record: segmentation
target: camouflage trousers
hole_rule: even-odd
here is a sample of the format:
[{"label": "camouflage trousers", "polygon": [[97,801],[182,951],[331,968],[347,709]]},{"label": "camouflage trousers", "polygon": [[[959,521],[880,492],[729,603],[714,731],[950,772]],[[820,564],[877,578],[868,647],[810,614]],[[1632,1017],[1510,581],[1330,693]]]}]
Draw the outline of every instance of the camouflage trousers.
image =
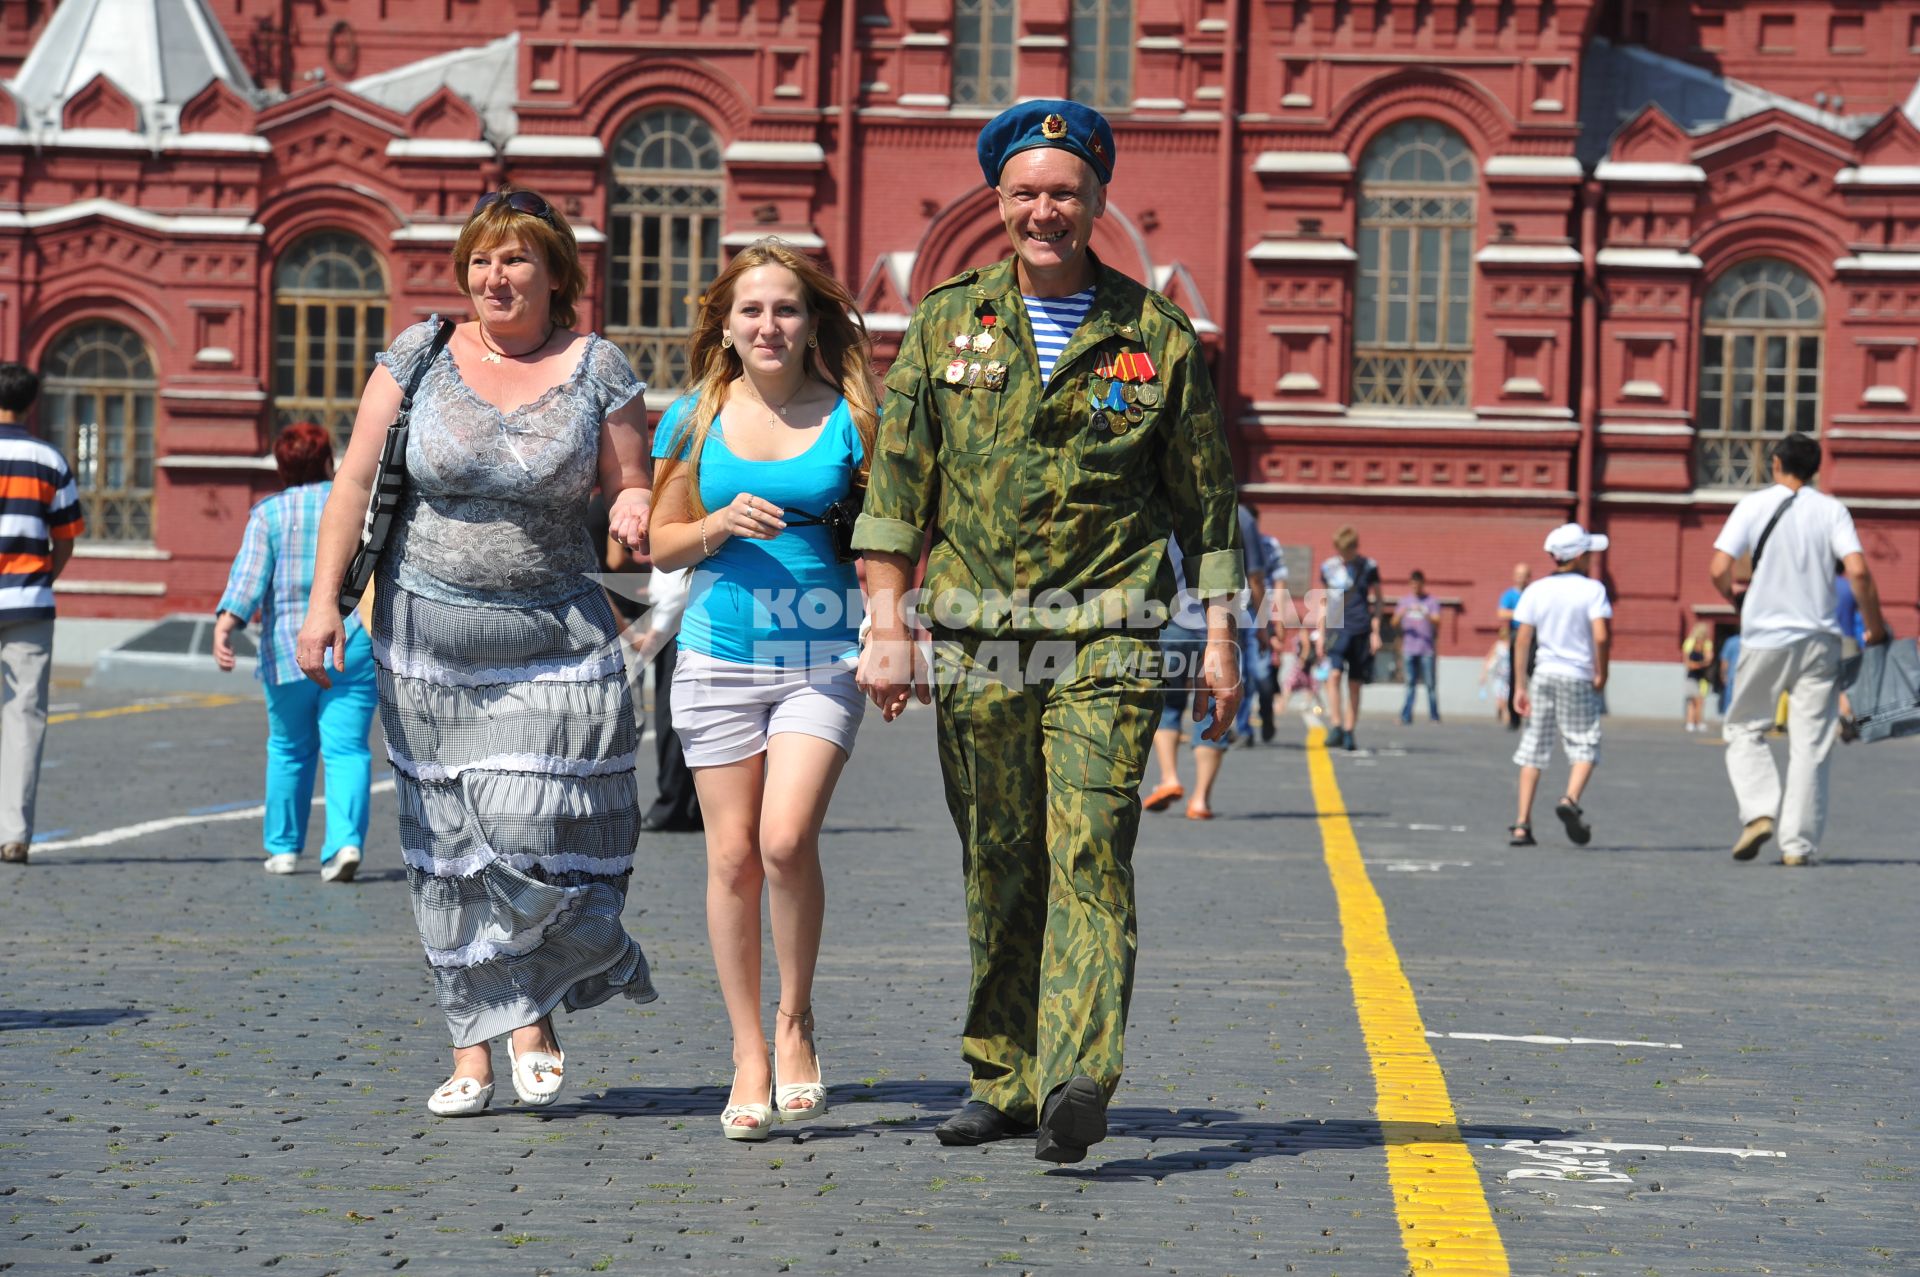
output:
[{"label": "camouflage trousers", "polygon": [[1134,882],[1131,861],[1141,810],[1138,789],[1163,698],[1151,663],[1157,647],[1151,636],[1108,634],[1085,640],[998,640],[950,632],[935,635],[939,749],[947,800],[963,846],[971,957],[971,985],[963,1041],[974,1097],[1031,1124],[1047,1094],[1076,1074],[1092,1076],[1110,1097],[1120,1078],[1136,948]]}]

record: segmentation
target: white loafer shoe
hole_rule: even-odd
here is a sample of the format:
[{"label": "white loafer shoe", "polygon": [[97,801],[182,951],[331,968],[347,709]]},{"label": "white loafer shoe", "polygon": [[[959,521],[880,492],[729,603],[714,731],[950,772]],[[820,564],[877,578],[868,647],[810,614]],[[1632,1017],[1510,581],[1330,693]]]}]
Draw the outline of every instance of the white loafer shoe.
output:
[{"label": "white loafer shoe", "polygon": [[278,875],[290,875],[296,872],[298,857],[292,853],[278,853],[268,856],[263,863],[263,867],[267,873]]},{"label": "white loafer shoe", "polygon": [[489,1107],[494,1091],[494,1083],[481,1084],[471,1077],[453,1076],[428,1098],[427,1107],[432,1114],[443,1117],[457,1117],[477,1115]]},{"label": "white loafer shoe", "polygon": [[530,1106],[552,1105],[558,1098],[564,1083],[565,1051],[561,1050],[554,1053],[531,1051],[526,1056],[518,1056],[509,1037],[508,1047],[511,1066],[511,1079],[519,1101]]}]

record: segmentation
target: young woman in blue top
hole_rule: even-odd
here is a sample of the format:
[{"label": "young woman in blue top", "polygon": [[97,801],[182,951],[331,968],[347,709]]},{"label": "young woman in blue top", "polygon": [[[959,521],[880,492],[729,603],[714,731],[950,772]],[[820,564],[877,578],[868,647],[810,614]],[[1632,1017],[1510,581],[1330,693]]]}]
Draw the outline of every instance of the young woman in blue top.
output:
[{"label": "young woman in blue top", "polygon": [[[744,248],[708,289],[690,344],[691,391],[665,412],[655,437],[656,489],[651,552],[656,568],[694,567],[671,694],[674,724],[695,777],[708,845],[708,927],[733,1038],[734,1083],[720,1123],[729,1140],[765,1140],[775,1122],[807,1121],[826,1112],[826,1093],[814,1044],[811,992],[825,911],[818,835],[865,706],[854,677],[863,604],[853,566],[836,561],[827,529],[804,521],[860,491],[877,419],[868,338],[847,291],[804,256],[774,241]],[[780,990],[771,1070],[760,1009],[762,882],[768,890]]]}]

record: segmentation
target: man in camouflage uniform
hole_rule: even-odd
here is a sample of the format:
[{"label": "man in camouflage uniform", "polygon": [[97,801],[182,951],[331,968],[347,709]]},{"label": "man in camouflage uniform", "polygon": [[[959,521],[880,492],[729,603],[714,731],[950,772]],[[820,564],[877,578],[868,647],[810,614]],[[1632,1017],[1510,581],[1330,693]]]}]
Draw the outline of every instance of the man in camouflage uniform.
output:
[{"label": "man in camouflage uniform", "polygon": [[949,806],[963,843],[973,971],[963,1050],[971,1068],[973,1102],[937,1129],[943,1144],[974,1144],[1038,1131],[1038,1157],[1076,1163],[1106,1132],[1105,1107],[1119,1081],[1136,943],[1131,857],[1141,808],[1137,792],[1161,704],[1156,636],[1172,586],[1164,545],[1176,532],[1211,615],[1196,721],[1214,711],[1212,734],[1226,732],[1240,694],[1229,600],[1243,586],[1234,479],[1217,403],[1189,319],[1167,299],[1100,263],[1087,249],[1094,222],[1103,212],[1115,143],[1105,120],[1079,103],[1039,101],[1015,106],[983,129],[978,152],[1016,251],[1010,259],[951,278],[922,299],[891,370],[866,501],[853,541],[865,556],[875,629],[861,663],[861,682],[889,720],[928,690],[899,601],[929,540],[925,601],[935,640],[939,751]]}]

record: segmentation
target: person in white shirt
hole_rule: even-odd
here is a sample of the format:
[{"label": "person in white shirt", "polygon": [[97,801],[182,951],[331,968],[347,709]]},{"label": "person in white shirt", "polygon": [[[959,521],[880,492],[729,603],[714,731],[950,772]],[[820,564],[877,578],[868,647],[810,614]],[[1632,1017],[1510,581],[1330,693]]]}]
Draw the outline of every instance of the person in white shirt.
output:
[{"label": "person in white shirt", "polygon": [[[1858,600],[1867,644],[1884,643],[1888,636],[1878,594],[1848,510],[1840,502],[1810,486],[1821,465],[1821,447],[1811,435],[1795,433],[1781,440],[1771,451],[1773,485],[1740,500],[1716,541],[1709,571],[1715,588],[1741,611],[1740,654],[1734,670],[1734,693],[1725,715],[1726,763],[1743,827],[1732,849],[1735,860],[1751,860],[1769,838],[1778,837],[1783,863],[1799,867],[1813,862],[1826,819],[1829,756],[1837,731],[1841,631],[1837,621],[1836,562],[1840,565]],[[1765,739],[1781,695],[1788,696],[1788,761],[1784,783]],[[1750,580],[1743,596],[1735,594],[1735,561],[1751,554]]]},{"label": "person in white shirt", "polygon": [[1550,762],[1556,734],[1571,765],[1567,788],[1554,810],[1575,845],[1587,845],[1592,829],[1579,802],[1598,762],[1601,740],[1602,693],[1608,680],[1611,606],[1604,585],[1588,576],[1593,554],[1608,548],[1608,538],[1570,522],[1550,532],[1543,546],[1556,562],[1556,573],[1526,586],[1513,610],[1516,633],[1511,665],[1517,677],[1533,656],[1533,672],[1527,685],[1514,691],[1515,710],[1526,717],[1526,728],[1512,761],[1520,768],[1517,817],[1509,832],[1510,846],[1536,846],[1531,829],[1531,812],[1543,769]]}]

